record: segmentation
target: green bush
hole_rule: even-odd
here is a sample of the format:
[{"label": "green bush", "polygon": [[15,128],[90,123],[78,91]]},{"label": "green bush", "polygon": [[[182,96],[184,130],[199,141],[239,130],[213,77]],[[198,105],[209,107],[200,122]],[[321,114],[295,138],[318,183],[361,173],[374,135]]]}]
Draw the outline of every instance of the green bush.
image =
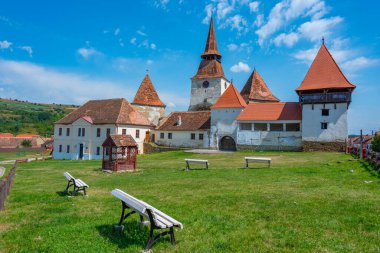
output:
[{"label": "green bush", "polygon": [[33,146],[32,145],[32,144],[31,140],[25,139],[21,142],[21,145],[25,148]]},{"label": "green bush", "polygon": [[376,135],[373,140],[372,143],[372,149],[377,152],[380,152],[380,135]]}]

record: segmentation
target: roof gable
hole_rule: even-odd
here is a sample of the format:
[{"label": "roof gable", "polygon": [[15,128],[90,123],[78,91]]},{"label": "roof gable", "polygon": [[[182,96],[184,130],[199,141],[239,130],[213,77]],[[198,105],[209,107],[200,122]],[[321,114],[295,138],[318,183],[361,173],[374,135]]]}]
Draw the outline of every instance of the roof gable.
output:
[{"label": "roof gable", "polygon": [[95,100],[89,101],[60,120],[55,123],[58,124],[71,124],[82,117],[83,120],[91,118],[93,124],[120,124],[133,125],[152,126],[148,119],[147,119],[133,108],[126,99],[119,99]]},{"label": "roof gable", "polygon": [[242,97],[233,84],[230,84],[228,88],[226,89],[222,95],[217,101],[211,108],[211,109],[222,108],[245,108],[247,105]]},{"label": "roof gable", "polygon": [[354,89],[356,86],[350,83],[345,76],[337,64],[327,48],[324,43],[323,43],[318,52],[305,77],[300,86],[296,90],[297,92],[307,90],[313,90],[333,88],[335,89],[344,88]]},{"label": "roof gable", "polygon": [[237,118],[238,121],[248,121],[257,120],[259,121],[264,120],[268,121],[268,120],[272,121],[281,120],[302,120],[302,113],[300,104],[295,102],[275,102],[273,103],[250,103],[240,114]]},{"label": "roof gable", "polygon": [[279,102],[280,100],[275,96],[273,94],[265,82],[256,69],[255,68],[241,91],[241,94],[246,102]]},{"label": "roof gable", "polygon": [[153,84],[148,74],[146,74],[136,94],[132,103],[132,104],[147,105],[152,106],[165,107],[165,104],[161,101]]},{"label": "roof gable", "polygon": [[134,139],[131,135],[109,135],[103,143],[102,145],[103,147],[107,146],[111,146],[109,145],[112,144],[112,146],[121,147],[136,147],[137,145],[136,141]]}]

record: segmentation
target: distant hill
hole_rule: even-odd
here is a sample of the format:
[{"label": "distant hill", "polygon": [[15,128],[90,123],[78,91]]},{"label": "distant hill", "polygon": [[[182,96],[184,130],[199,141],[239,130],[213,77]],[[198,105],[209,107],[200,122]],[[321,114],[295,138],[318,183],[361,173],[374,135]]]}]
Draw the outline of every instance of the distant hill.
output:
[{"label": "distant hill", "polygon": [[24,101],[4,99],[0,98],[0,133],[9,133],[16,134],[25,133],[38,134],[44,137],[50,137],[53,133],[54,128],[53,123],[69,113],[79,106],[72,105],[50,104],[35,103]]}]

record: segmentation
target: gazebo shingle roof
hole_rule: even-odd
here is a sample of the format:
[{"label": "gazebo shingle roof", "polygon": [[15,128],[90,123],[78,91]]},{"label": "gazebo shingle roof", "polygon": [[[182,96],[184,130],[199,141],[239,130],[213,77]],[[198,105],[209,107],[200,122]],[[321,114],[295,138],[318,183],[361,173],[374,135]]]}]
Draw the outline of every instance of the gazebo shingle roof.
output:
[{"label": "gazebo shingle roof", "polygon": [[122,124],[131,125],[152,126],[148,119],[147,119],[133,108],[129,102],[126,99],[120,98],[118,99],[94,100],[89,101],[60,120],[55,123],[58,124],[71,124],[80,118],[85,118],[89,122],[93,124]]},{"label": "gazebo shingle roof", "polygon": [[[116,147],[128,147],[137,146],[137,144],[133,137],[130,135],[110,135],[109,137]],[[107,141],[106,139],[105,143]]]}]

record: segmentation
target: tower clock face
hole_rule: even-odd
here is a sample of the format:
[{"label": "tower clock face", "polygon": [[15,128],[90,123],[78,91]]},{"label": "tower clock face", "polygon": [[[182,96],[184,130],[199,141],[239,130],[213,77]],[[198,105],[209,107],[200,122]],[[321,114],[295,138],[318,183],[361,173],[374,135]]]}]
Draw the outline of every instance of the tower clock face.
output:
[{"label": "tower clock face", "polygon": [[205,88],[208,88],[209,86],[209,82],[208,81],[204,81],[202,85],[204,89]]}]

